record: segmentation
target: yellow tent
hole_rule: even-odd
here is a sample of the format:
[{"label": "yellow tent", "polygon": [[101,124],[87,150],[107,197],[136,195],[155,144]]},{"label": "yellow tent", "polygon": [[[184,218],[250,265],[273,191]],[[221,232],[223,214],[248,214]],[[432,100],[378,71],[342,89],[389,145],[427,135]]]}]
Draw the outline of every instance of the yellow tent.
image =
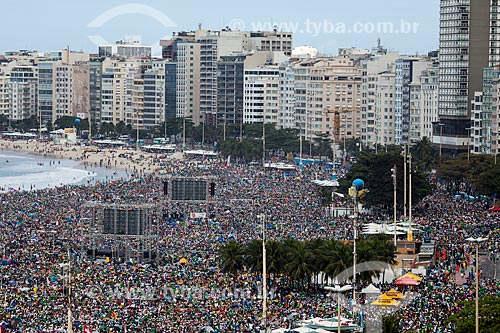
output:
[{"label": "yellow tent", "polygon": [[378,299],[371,303],[372,305],[381,306],[397,306],[401,303],[393,299],[385,294],[382,294]]},{"label": "yellow tent", "polygon": [[421,282],[422,280],[422,278],[417,275],[414,274],[410,272],[409,272],[404,275],[398,278],[397,280],[400,280],[406,277],[408,277],[416,281]]},{"label": "yellow tent", "polygon": [[394,299],[403,299],[405,296],[401,293],[395,290],[396,289],[392,289],[385,293],[385,294],[391,298]]},{"label": "yellow tent", "polygon": [[179,263],[183,264],[187,264],[188,262],[189,261],[185,258],[181,258],[179,262]]}]

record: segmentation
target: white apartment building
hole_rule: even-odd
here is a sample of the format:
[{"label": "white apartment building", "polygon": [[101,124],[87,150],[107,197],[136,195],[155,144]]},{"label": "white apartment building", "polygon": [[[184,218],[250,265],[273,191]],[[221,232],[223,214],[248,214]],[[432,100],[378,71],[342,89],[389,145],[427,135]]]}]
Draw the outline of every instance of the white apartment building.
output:
[{"label": "white apartment building", "polygon": [[167,61],[160,60],[162,61],[153,61],[153,67],[144,73],[144,113],[143,120],[144,128],[149,129],[153,129],[165,121],[166,113],[166,100],[165,95],[166,91],[165,82],[165,66]]},{"label": "white apartment building", "polygon": [[279,119],[279,101],[280,95],[279,84],[280,80],[279,73],[279,68],[276,66],[265,66],[256,68],[244,70],[244,98],[243,123],[259,123],[272,124],[277,128]]},{"label": "white apartment building", "polygon": [[284,129],[295,128],[295,79],[293,67],[292,63],[288,62],[282,63],[279,67],[279,91],[280,89],[279,98],[279,108],[278,123],[277,127],[280,129]]},{"label": "white apartment building", "polygon": [[6,117],[9,117],[11,108],[10,105],[10,98],[11,92],[10,77],[4,74],[0,74],[0,114]]},{"label": "white apartment building", "polygon": [[203,115],[200,111],[200,56],[201,44],[197,42],[180,42],[177,47],[177,70],[176,97],[176,117],[190,117],[195,125],[199,125]]},{"label": "white apartment building", "polygon": [[394,127],[395,145],[404,145],[409,144],[409,135],[411,123],[410,118],[411,118],[410,111],[412,102],[411,95],[411,83],[418,82],[420,75],[432,64],[426,59],[412,56],[398,59],[395,63],[395,87],[394,106],[395,118]]},{"label": "white apartment building", "polygon": [[142,45],[140,41],[131,39],[132,40],[122,40],[118,41],[114,44],[108,45],[100,45],[98,48],[98,55],[102,57],[119,56],[129,58],[151,58],[152,52],[152,47],[148,46]]},{"label": "white apartment building", "polygon": [[[389,52],[385,53],[374,55],[368,59],[362,61],[363,74],[362,83],[362,90],[361,133],[362,143],[373,147],[376,143],[383,144],[377,134],[382,132],[384,132],[377,128],[377,124],[381,122],[375,111],[377,107],[376,103],[377,85],[378,80],[381,75],[388,72],[394,73],[394,67],[395,61],[399,58],[399,54],[394,52]],[[389,132],[394,132],[388,130],[385,141],[392,142],[394,133],[389,136]],[[378,110],[386,109],[385,107],[379,106]]]},{"label": "white apartment building", "polygon": [[370,123],[373,120],[368,120],[368,124],[374,129],[375,140],[374,145],[377,150],[380,145],[387,147],[386,146],[395,144],[395,116],[394,107],[395,73],[391,72],[386,72],[384,73],[379,73],[376,78],[375,85],[374,112],[375,124]]},{"label": "white apartment building", "polygon": [[37,116],[38,76],[38,66],[32,65],[16,65],[11,69],[10,74],[11,94],[10,98],[11,102],[11,108],[9,118],[13,120],[19,120],[26,119],[32,116]]},{"label": "white apartment building", "polygon": [[345,56],[329,58],[318,58],[299,61],[294,64],[296,125],[307,140],[314,140],[323,134],[334,135],[336,141],[359,137],[361,133],[361,91],[362,75],[361,68],[352,60]]},{"label": "white apartment building", "polygon": [[58,119],[65,116],[77,116],[77,114],[89,114],[89,81],[90,77],[89,64],[89,55],[85,53],[71,52],[65,50],[51,53],[51,58],[40,60],[38,70],[39,75],[38,88],[38,115],[42,123],[53,122]]},{"label": "white apartment building", "polygon": [[432,67],[422,72],[418,82],[414,82],[410,84],[411,97],[410,100],[410,113],[409,136],[410,145],[414,144],[426,137],[432,142],[432,137],[433,133],[432,128],[432,124],[438,121],[438,83],[439,83],[437,66]]},{"label": "white apartment building", "polygon": [[136,86],[139,82],[133,82],[137,78],[141,79],[141,70],[142,66],[150,65],[149,61],[134,59],[126,60],[122,58],[107,58],[102,62],[101,87],[101,122],[111,122],[116,124],[122,121],[135,127],[137,121],[142,127],[142,114],[137,119],[137,112],[132,112],[132,92],[136,94],[135,107],[143,111],[139,104],[138,87]]},{"label": "white apartment building", "polygon": [[[482,133],[483,125],[481,119],[482,119],[483,105],[483,92],[479,91],[474,93],[474,98],[471,102],[471,126],[465,129],[469,132],[469,136],[465,145],[468,146],[467,149],[470,152],[478,154],[482,154],[489,153],[485,144],[486,140],[482,140]],[[487,131],[486,135],[490,137],[488,141],[491,141],[491,130]]]}]

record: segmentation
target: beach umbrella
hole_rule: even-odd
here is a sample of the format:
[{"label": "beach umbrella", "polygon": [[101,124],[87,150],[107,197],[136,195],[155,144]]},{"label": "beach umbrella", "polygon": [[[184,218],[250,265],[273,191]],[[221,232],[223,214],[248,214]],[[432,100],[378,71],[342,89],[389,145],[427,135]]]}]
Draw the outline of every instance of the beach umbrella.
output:
[{"label": "beach umbrella", "polygon": [[385,293],[386,295],[393,299],[403,299],[405,296],[401,293],[400,293],[394,289],[391,289]]},{"label": "beach umbrella", "polygon": [[378,299],[371,303],[372,305],[381,306],[398,306],[400,303],[385,294],[382,294]]},{"label": "beach umbrella", "polygon": [[408,277],[416,281],[420,282],[423,279],[417,275],[410,272],[409,272],[404,275],[398,278],[397,280],[400,280],[406,277]]},{"label": "beach umbrella", "polygon": [[396,281],[395,283],[396,285],[400,285],[415,286],[420,284],[420,282],[413,279],[409,277],[403,277],[405,278]]}]

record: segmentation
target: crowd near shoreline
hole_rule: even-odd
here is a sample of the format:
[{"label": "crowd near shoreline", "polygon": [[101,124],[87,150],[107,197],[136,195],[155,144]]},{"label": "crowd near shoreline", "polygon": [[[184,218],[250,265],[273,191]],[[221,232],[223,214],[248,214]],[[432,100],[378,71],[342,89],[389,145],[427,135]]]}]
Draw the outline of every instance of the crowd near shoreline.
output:
[{"label": "crowd near shoreline", "polygon": [[[33,141],[0,141],[0,149],[6,151],[21,151],[57,159],[65,158],[77,161],[84,167],[101,167],[124,170],[128,178],[97,182],[93,185],[66,185],[51,189],[0,193],[0,242],[2,249],[0,300],[0,322],[11,332],[67,332],[67,308],[71,309],[75,332],[83,332],[84,325],[96,332],[202,332],[210,329],[216,332],[260,332],[261,310],[259,291],[261,281],[257,275],[242,275],[236,280],[219,269],[218,249],[229,237],[244,242],[261,238],[256,215],[265,214],[274,226],[268,233],[269,239],[293,238],[299,240],[319,238],[352,239],[352,221],[345,217],[335,218],[326,216],[314,179],[330,179],[330,171],[317,166],[305,168],[299,173],[278,171],[247,164],[228,164],[226,160],[213,159],[199,160],[179,156],[171,157],[125,149],[104,149],[99,151],[79,146],[61,146]],[[414,220],[424,231],[418,236],[436,239],[438,255],[420,286],[410,288],[404,291],[417,295],[400,310],[403,330],[415,329],[419,332],[453,332],[453,326],[446,323],[447,317],[461,309],[457,301],[474,298],[474,249],[465,239],[473,234],[488,237],[481,250],[498,256],[500,217],[488,211],[483,205],[455,198],[439,188],[414,208]],[[161,261],[145,264],[134,258],[127,261],[96,261],[82,253],[81,221],[88,213],[82,208],[88,201],[105,203],[136,204],[161,204],[164,212],[159,239]],[[291,288],[282,287],[277,279],[268,307],[268,320],[273,328],[290,326],[292,320],[336,316],[336,303],[322,290],[310,288],[299,292]],[[217,178],[216,198],[208,207],[209,215],[205,218],[178,221],[179,215],[208,210],[203,204],[174,204],[166,201],[160,179],[163,175],[184,176],[213,176]],[[482,294],[499,294],[498,281],[480,276]],[[127,298],[135,290],[163,290],[164,287],[180,293],[159,294],[153,299],[137,295]],[[89,285],[99,290],[122,290],[122,294],[111,296],[105,292],[89,293]],[[244,298],[217,291],[235,289],[246,291]],[[199,297],[179,296],[187,289],[196,289]],[[362,216],[362,222],[374,222],[376,217]],[[340,206],[350,204],[338,196],[336,204]],[[389,290],[393,285],[380,284],[380,289]],[[258,201],[259,205],[249,204],[250,200]],[[71,299],[67,282],[71,281]],[[68,268],[71,261],[71,280]]]}]

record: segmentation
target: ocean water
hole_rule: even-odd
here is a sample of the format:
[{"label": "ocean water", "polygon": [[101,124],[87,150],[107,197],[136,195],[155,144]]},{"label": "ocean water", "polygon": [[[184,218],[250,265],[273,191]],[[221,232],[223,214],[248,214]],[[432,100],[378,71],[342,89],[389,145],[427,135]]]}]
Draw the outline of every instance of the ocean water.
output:
[{"label": "ocean water", "polygon": [[104,168],[89,168],[85,169],[79,162],[70,160],[50,158],[45,158],[41,156],[17,152],[0,152],[0,192],[12,190],[33,190],[54,187],[69,184],[92,184],[98,181],[103,181],[114,180],[126,177],[126,173]]}]

